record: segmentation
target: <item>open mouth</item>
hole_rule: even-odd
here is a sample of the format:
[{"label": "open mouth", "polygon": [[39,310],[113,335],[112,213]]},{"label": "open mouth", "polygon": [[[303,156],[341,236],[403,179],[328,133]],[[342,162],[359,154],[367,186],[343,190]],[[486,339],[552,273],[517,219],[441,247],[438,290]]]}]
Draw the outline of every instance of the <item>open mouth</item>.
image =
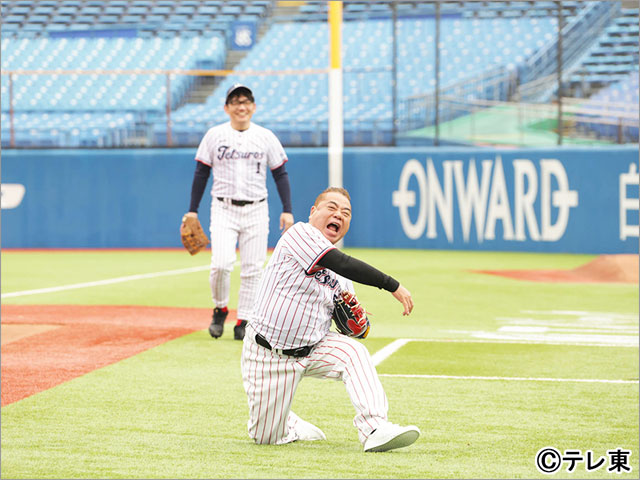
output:
[{"label": "open mouth", "polygon": [[327,226],[328,229],[333,231],[337,233],[339,231],[340,227],[338,224],[334,223],[329,223]]}]

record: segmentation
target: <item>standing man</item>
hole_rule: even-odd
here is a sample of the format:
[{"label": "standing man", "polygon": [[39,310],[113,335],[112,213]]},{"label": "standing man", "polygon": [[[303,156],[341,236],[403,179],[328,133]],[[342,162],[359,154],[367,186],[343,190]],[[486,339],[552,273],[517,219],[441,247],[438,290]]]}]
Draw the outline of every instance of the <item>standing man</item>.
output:
[{"label": "standing man", "polygon": [[414,426],[403,427],[389,422],[387,418],[387,399],[368,351],[364,345],[350,337],[330,330],[334,299],[344,289],[353,290],[350,280],[388,290],[403,306],[403,315],[409,315],[414,307],[410,292],[396,280],[371,266],[343,253],[334,246],[350,230],[351,208],[349,193],[341,188],[329,188],[318,196],[311,209],[308,223],[299,222],[286,232],[279,241],[261,279],[255,306],[245,336],[241,362],[244,386],[248,397],[250,418],[248,422],[249,435],[259,444],[283,444],[299,440],[325,440],[325,435],[319,428],[301,419],[290,410],[297,384],[306,376],[343,381],[356,412],[354,423],[365,452],[384,451],[407,446],[415,442],[421,432]]},{"label": "standing man", "polygon": [[240,287],[238,296],[237,323],[234,329],[234,339],[243,340],[245,326],[253,305],[257,287],[266,258],[269,228],[269,218],[266,181],[267,170],[271,170],[282,204],[282,213],[280,217],[280,230],[286,231],[293,223],[289,177],[284,165],[288,159],[280,142],[271,131],[250,121],[257,108],[252,92],[247,86],[235,84],[227,91],[224,109],[231,121],[210,128],[202,140],[196,154],[196,166],[191,193],[191,201],[188,216],[196,216],[209,176],[213,170],[213,176],[210,231],[212,244],[211,251],[210,286],[215,306],[209,332],[213,338],[219,338],[223,333],[224,323],[228,314],[228,304],[230,292],[230,277],[236,257],[236,245],[238,245],[241,260]]}]

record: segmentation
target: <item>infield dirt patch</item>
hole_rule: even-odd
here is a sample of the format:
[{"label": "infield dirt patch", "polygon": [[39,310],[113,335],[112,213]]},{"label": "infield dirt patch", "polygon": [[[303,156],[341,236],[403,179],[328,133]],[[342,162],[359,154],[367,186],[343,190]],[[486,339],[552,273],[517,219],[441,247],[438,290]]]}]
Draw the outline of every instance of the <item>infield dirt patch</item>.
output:
[{"label": "infield dirt patch", "polygon": [[[1,406],[7,405],[102,367],[112,364],[179,337],[208,327],[211,317],[211,309],[124,306],[38,305],[2,305],[1,388]],[[235,312],[231,312],[226,322],[235,322]]]},{"label": "infield dirt patch", "polygon": [[474,272],[503,276],[520,280],[546,282],[589,283],[639,283],[639,254],[620,254],[618,255],[601,255],[586,264],[571,270],[478,270]]}]

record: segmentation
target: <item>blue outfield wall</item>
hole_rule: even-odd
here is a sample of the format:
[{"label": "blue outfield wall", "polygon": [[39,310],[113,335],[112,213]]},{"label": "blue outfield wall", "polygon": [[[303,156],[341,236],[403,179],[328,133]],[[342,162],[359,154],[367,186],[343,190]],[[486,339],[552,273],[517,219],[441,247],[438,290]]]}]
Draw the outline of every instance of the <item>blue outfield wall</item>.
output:
[{"label": "blue outfield wall", "polygon": [[[351,194],[354,216],[345,246],[362,247],[588,253],[638,253],[638,146],[625,147],[494,150],[456,147],[380,148],[346,148],[344,154],[344,184]],[[23,248],[180,247],[178,228],[183,214],[188,208],[194,168],[194,149],[69,150],[2,150],[2,246]],[[327,149],[287,149],[295,219],[305,221],[316,195],[328,185]],[[280,234],[278,224],[281,206],[273,180],[268,176],[271,215],[269,245],[274,246]],[[200,206],[200,220],[208,227],[210,197],[207,192]]]}]

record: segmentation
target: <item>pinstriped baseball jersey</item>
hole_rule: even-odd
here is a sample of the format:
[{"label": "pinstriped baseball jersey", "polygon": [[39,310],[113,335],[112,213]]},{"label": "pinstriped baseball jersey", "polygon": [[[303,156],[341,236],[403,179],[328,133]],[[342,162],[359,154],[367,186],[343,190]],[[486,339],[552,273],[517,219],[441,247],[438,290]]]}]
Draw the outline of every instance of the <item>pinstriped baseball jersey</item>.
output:
[{"label": "pinstriped baseball jersey", "polygon": [[266,176],[268,169],[273,170],[284,164],[287,160],[286,154],[281,144],[275,135],[271,131],[253,123],[244,132],[233,129],[229,121],[209,129],[201,141],[196,154],[196,160],[212,167],[214,181],[211,193],[213,197],[221,197],[252,201],[267,198]]},{"label": "pinstriped baseball jersey", "polygon": [[287,349],[316,344],[325,336],[330,329],[334,295],[345,289],[353,291],[352,283],[334,272],[316,265],[324,255],[335,247],[318,229],[308,223],[299,222],[286,231],[278,243],[263,273],[258,289],[257,298],[251,320],[252,328],[266,338],[274,348]]}]

